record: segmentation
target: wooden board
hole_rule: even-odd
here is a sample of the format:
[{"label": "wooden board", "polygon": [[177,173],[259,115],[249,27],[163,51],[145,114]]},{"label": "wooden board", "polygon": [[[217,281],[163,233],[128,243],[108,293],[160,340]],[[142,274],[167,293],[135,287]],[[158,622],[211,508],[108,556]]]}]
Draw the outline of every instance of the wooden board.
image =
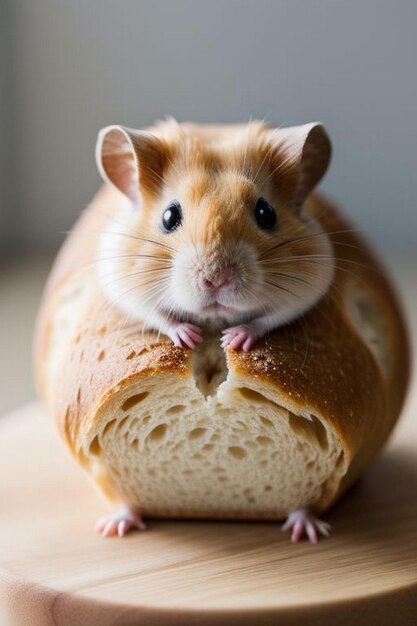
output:
[{"label": "wooden board", "polygon": [[0,419],[0,624],[5,626],[156,625],[297,625],[322,626],[338,624],[399,625],[417,624],[417,402],[414,394],[386,452],[375,463],[358,485],[325,517],[333,526],[333,536],[314,547],[305,542],[294,546],[274,523],[237,523],[149,521],[149,531],[107,540],[93,533],[94,520],[109,509],[81,469],[72,461],[44,412],[35,403]]}]

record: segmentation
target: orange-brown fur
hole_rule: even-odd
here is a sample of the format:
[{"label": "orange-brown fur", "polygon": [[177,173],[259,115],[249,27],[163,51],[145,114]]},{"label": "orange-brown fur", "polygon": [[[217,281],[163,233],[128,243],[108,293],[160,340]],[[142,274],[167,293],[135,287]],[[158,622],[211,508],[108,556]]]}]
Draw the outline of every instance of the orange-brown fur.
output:
[{"label": "orange-brown fur", "polygon": [[[140,307],[158,280],[165,280],[175,261],[175,255],[185,247],[202,246],[204,258],[196,271],[213,272],[239,265],[234,258],[234,241],[244,242],[253,249],[259,260],[259,276],[254,275],[254,264],[240,264],[242,279],[241,292],[252,281],[250,288],[256,291],[248,310],[274,309],[278,294],[281,301],[290,300],[289,291],[296,292],[294,308],[306,290],[323,291],[332,263],[327,248],[323,247],[324,237],[311,236],[311,226],[293,203],[300,165],[280,145],[279,134],[260,122],[243,125],[213,127],[189,124],[181,124],[169,119],[152,127],[134,141],[139,169],[140,207],[119,217],[127,226],[128,235],[114,238],[110,244],[111,250],[103,250],[102,258],[113,253],[130,257],[118,261],[118,278],[131,293],[138,292],[137,311],[140,318]],[[261,231],[253,217],[254,206],[259,197],[264,197],[277,211],[279,223],[275,232]],[[168,234],[162,232],[160,226],[162,212],[174,198],[180,201],[183,212],[183,223],[180,228]],[[197,311],[177,306],[176,313],[180,318],[204,324]],[[263,290],[256,285],[261,273],[268,282]],[[234,322],[246,321],[242,307]],[[291,241],[279,249],[269,250],[274,245]],[[323,255],[322,261],[310,255]],[[271,289],[278,292],[271,297]],[[147,255],[136,259],[136,254]],[[255,297],[260,303],[255,306]]]}]

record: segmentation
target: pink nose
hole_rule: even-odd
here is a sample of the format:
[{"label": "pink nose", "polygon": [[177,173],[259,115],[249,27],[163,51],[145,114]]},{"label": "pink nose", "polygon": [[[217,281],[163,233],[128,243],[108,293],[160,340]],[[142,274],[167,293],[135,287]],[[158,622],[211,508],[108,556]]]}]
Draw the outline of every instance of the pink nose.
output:
[{"label": "pink nose", "polygon": [[206,278],[204,280],[204,285],[208,288],[219,288],[227,286],[231,281],[231,278],[227,275],[221,274],[217,274],[219,275],[212,276],[210,279]]}]

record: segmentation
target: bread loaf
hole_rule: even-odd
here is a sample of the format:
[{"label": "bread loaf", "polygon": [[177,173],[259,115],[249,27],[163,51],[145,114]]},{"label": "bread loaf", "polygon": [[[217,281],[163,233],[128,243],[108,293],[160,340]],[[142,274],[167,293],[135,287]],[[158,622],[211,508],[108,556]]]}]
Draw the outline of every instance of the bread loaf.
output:
[{"label": "bread loaf", "polygon": [[94,260],[98,234],[125,199],[116,189],[105,186],[81,217],[56,260],[44,294],[35,337],[35,367],[39,390],[72,454],[110,498],[140,507],[144,516],[208,518],[281,519],[295,508],[308,507],[318,513],[325,511],[354,482],[382,447],[400,414],[409,374],[408,341],[396,299],[384,270],[362,240],[331,205],[314,195],[307,201],[307,211],[318,218],[330,236],[337,260],[335,278],[327,295],[302,318],[273,332],[248,353],[220,349],[219,336],[208,337],[194,352],[175,347],[168,338],[144,331],[105,300],[97,284]]}]

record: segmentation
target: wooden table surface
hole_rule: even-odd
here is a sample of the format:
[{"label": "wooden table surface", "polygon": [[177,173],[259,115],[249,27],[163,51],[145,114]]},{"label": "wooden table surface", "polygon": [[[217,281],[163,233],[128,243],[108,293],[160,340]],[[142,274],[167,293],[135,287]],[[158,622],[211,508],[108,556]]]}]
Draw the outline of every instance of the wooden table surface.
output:
[{"label": "wooden table surface", "polygon": [[412,394],[389,446],[364,477],[325,518],[333,524],[332,536],[315,547],[305,542],[294,545],[275,523],[194,522],[149,520],[149,531],[130,534],[122,539],[105,539],[92,531],[96,518],[110,509],[60,442],[48,417],[35,403],[0,419],[0,624],[6,626],[155,625],[260,625],[305,624],[311,625],[344,624],[388,625],[417,624],[417,394]]}]

